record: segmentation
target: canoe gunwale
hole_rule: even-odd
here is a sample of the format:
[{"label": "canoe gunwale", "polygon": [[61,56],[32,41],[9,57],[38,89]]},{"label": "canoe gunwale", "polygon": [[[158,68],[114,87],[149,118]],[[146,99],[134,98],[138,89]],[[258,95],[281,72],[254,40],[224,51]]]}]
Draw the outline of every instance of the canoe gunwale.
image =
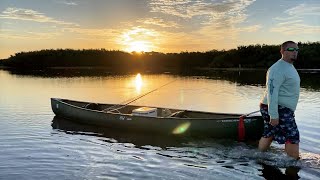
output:
[{"label": "canoe gunwale", "polygon": [[[223,120],[232,120],[239,119],[241,115],[242,114],[225,113],[207,112],[190,110],[174,109],[170,108],[170,109],[175,110],[179,110],[187,112],[203,113],[207,113],[214,114],[230,116],[235,116],[233,117],[223,117],[219,118],[207,117],[191,118],[171,117],[160,117],[162,116],[154,117],[149,117],[147,118],[154,119],[169,119],[180,120],[178,119],[185,120],[214,120],[218,121]],[[73,103],[64,102],[67,101],[79,103],[91,103],[93,102],[78,101],[66,99],[56,98],[51,98],[51,100],[53,100],[57,102],[73,108],[79,109],[90,112],[106,114],[123,116],[132,117],[146,117],[144,116],[135,115],[131,114],[119,113],[107,111],[100,110],[96,110],[90,109],[72,104]],[[253,118],[253,119],[258,117],[260,116],[249,115],[251,116],[246,116],[246,118]],[[157,108],[164,109],[166,108],[160,107],[153,107],[152,105],[152,108]],[[108,105],[106,104],[98,103],[102,105]],[[112,105],[114,104],[109,104]]]}]

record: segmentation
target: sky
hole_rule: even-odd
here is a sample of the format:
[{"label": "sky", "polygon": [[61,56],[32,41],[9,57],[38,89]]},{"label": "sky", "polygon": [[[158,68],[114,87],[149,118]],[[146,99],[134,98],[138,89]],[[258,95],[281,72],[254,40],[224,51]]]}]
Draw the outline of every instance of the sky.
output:
[{"label": "sky", "polygon": [[320,0],[315,0],[0,0],[0,58],[6,58],[18,52],[46,49],[70,48],[75,49],[100,49],[145,52],[152,51],[163,52],[204,51],[228,49],[236,48],[241,45],[260,44],[276,45],[288,40],[304,42],[311,42],[320,41]]}]

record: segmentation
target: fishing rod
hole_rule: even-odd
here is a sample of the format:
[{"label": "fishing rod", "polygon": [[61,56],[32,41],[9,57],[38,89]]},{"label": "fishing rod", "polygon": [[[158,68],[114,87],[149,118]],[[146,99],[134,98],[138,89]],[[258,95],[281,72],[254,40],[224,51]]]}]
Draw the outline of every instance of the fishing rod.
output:
[{"label": "fishing rod", "polygon": [[[128,105],[149,94],[160,89],[161,88],[170,84],[174,82],[175,81],[177,80],[173,80],[173,81],[167,83],[150,91],[136,97],[131,100],[130,99],[122,102],[122,103],[115,105],[112,106],[103,110],[104,111],[108,111],[106,112],[113,111],[117,111],[122,108],[123,108]],[[115,108],[113,108],[118,106],[122,106],[121,107]]]},{"label": "fishing rod", "polygon": [[249,113],[241,115],[245,117],[246,117],[259,112],[261,111],[259,110],[255,111]]}]

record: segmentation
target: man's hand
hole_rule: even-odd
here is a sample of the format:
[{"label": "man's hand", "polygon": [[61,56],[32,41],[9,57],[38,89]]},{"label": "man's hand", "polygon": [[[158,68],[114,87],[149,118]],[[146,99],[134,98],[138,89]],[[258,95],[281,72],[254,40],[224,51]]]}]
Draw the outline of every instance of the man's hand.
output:
[{"label": "man's hand", "polygon": [[279,119],[270,119],[270,122],[269,123],[273,126],[275,126],[279,124]]}]

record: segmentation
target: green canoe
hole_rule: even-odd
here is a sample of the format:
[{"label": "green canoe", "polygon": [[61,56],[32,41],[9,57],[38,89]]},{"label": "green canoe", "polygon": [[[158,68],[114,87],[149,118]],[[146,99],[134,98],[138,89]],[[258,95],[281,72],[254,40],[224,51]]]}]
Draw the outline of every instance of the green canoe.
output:
[{"label": "green canoe", "polygon": [[237,114],[216,113],[186,110],[172,109],[157,107],[145,107],[133,105],[104,104],[85,102],[55,98],[51,98],[51,106],[53,111],[57,117],[70,120],[79,123],[106,127],[125,132],[137,132],[157,134],[181,136],[190,136],[194,137],[199,136],[219,138],[241,138],[241,140],[248,139],[256,139],[260,138],[263,131],[263,121],[260,114],[245,115]]}]

